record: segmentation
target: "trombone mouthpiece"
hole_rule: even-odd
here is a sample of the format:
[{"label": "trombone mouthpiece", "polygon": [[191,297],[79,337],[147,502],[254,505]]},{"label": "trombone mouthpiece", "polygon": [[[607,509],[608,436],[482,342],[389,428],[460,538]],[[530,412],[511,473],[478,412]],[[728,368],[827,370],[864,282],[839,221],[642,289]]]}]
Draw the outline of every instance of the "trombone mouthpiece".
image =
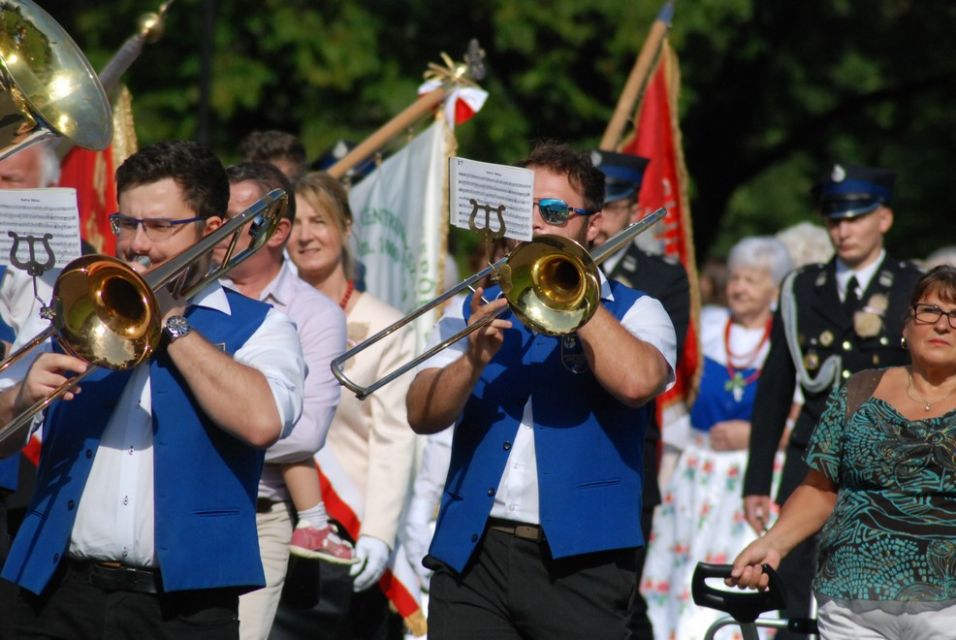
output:
[{"label": "trombone mouthpiece", "polygon": [[151,259],[145,255],[139,255],[134,258],[131,262],[134,266],[139,266],[145,269],[149,268],[152,263]]}]

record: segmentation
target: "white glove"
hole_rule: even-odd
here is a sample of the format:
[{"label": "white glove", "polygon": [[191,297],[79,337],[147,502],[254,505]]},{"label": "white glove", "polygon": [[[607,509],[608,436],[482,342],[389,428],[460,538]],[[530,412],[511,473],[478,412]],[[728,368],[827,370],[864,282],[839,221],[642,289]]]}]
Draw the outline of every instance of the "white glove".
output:
[{"label": "white glove", "polygon": [[386,568],[390,552],[388,545],[383,541],[371,536],[361,535],[355,545],[355,555],[359,561],[350,568],[349,574],[353,579],[353,592],[361,592],[372,586],[380,579]]}]

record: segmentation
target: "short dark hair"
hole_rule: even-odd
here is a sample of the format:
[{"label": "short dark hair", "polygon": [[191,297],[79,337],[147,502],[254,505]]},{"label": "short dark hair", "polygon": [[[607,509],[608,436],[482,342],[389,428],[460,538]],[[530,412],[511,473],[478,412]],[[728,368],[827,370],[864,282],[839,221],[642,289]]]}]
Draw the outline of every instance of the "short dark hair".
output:
[{"label": "short dark hair", "polygon": [[144,147],[127,158],[116,171],[118,195],[133,187],[154,183],[167,178],[172,178],[183,192],[184,201],[201,217],[225,216],[229,198],[229,185],[223,165],[211,150],[195,141],[173,140],[157,143]]},{"label": "short dark hair", "polygon": [[231,185],[247,181],[255,182],[259,187],[263,195],[275,189],[282,189],[288,194],[289,202],[283,216],[291,221],[295,218],[294,195],[290,180],[274,165],[263,162],[243,162],[238,164],[227,167],[226,171],[229,184]]},{"label": "short dark hair", "polygon": [[605,175],[594,166],[588,154],[571,148],[566,144],[547,141],[536,144],[529,155],[517,164],[522,167],[540,167],[558,174],[566,175],[573,189],[583,197],[585,208],[591,211],[599,211],[603,206],[605,186]]},{"label": "short dark hair", "polygon": [[949,265],[941,265],[934,268],[920,278],[914,288],[910,303],[911,310],[919,301],[931,293],[935,293],[940,298],[948,302],[956,303],[956,267]]},{"label": "short dark hair", "polygon": [[306,154],[304,146],[298,138],[292,134],[283,131],[275,130],[258,131],[256,130],[247,135],[239,145],[239,152],[242,160],[260,162],[271,163],[277,160],[285,160],[294,166],[296,178],[304,172],[306,164]]}]

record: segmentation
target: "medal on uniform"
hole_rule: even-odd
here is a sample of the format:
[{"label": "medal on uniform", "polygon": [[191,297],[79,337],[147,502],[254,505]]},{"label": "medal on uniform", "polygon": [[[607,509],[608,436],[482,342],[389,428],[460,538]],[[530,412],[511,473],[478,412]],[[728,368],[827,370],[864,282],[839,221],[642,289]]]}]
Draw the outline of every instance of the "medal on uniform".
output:
[{"label": "medal on uniform", "polygon": [[814,370],[818,368],[820,363],[819,360],[819,356],[814,352],[810,352],[804,356],[803,362],[805,369],[810,370]]},{"label": "medal on uniform", "polygon": [[833,344],[834,338],[834,334],[829,330],[825,330],[819,335],[819,340],[820,344],[824,347],[828,347]]}]

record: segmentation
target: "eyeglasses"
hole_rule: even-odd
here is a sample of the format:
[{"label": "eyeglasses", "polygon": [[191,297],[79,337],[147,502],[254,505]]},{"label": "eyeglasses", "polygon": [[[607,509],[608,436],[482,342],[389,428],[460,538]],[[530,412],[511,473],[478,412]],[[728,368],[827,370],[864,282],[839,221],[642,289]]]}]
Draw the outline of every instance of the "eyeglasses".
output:
[{"label": "eyeglasses", "polygon": [[533,204],[538,206],[542,219],[547,223],[553,225],[561,225],[566,223],[572,213],[579,215],[590,215],[596,212],[594,211],[581,208],[572,207],[566,202],[560,199],[546,198],[534,200]]},{"label": "eyeglasses", "polygon": [[947,318],[950,328],[956,329],[956,309],[946,312],[934,305],[918,303],[913,306],[914,320],[920,324],[930,324],[935,325],[944,314]]},{"label": "eyeglasses", "polygon": [[114,213],[109,216],[111,228],[114,235],[118,237],[127,237],[135,235],[137,227],[141,224],[148,239],[154,242],[160,242],[168,239],[173,236],[177,229],[183,225],[204,220],[203,216],[177,220],[159,218],[155,219],[141,219],[118,213]]}]

